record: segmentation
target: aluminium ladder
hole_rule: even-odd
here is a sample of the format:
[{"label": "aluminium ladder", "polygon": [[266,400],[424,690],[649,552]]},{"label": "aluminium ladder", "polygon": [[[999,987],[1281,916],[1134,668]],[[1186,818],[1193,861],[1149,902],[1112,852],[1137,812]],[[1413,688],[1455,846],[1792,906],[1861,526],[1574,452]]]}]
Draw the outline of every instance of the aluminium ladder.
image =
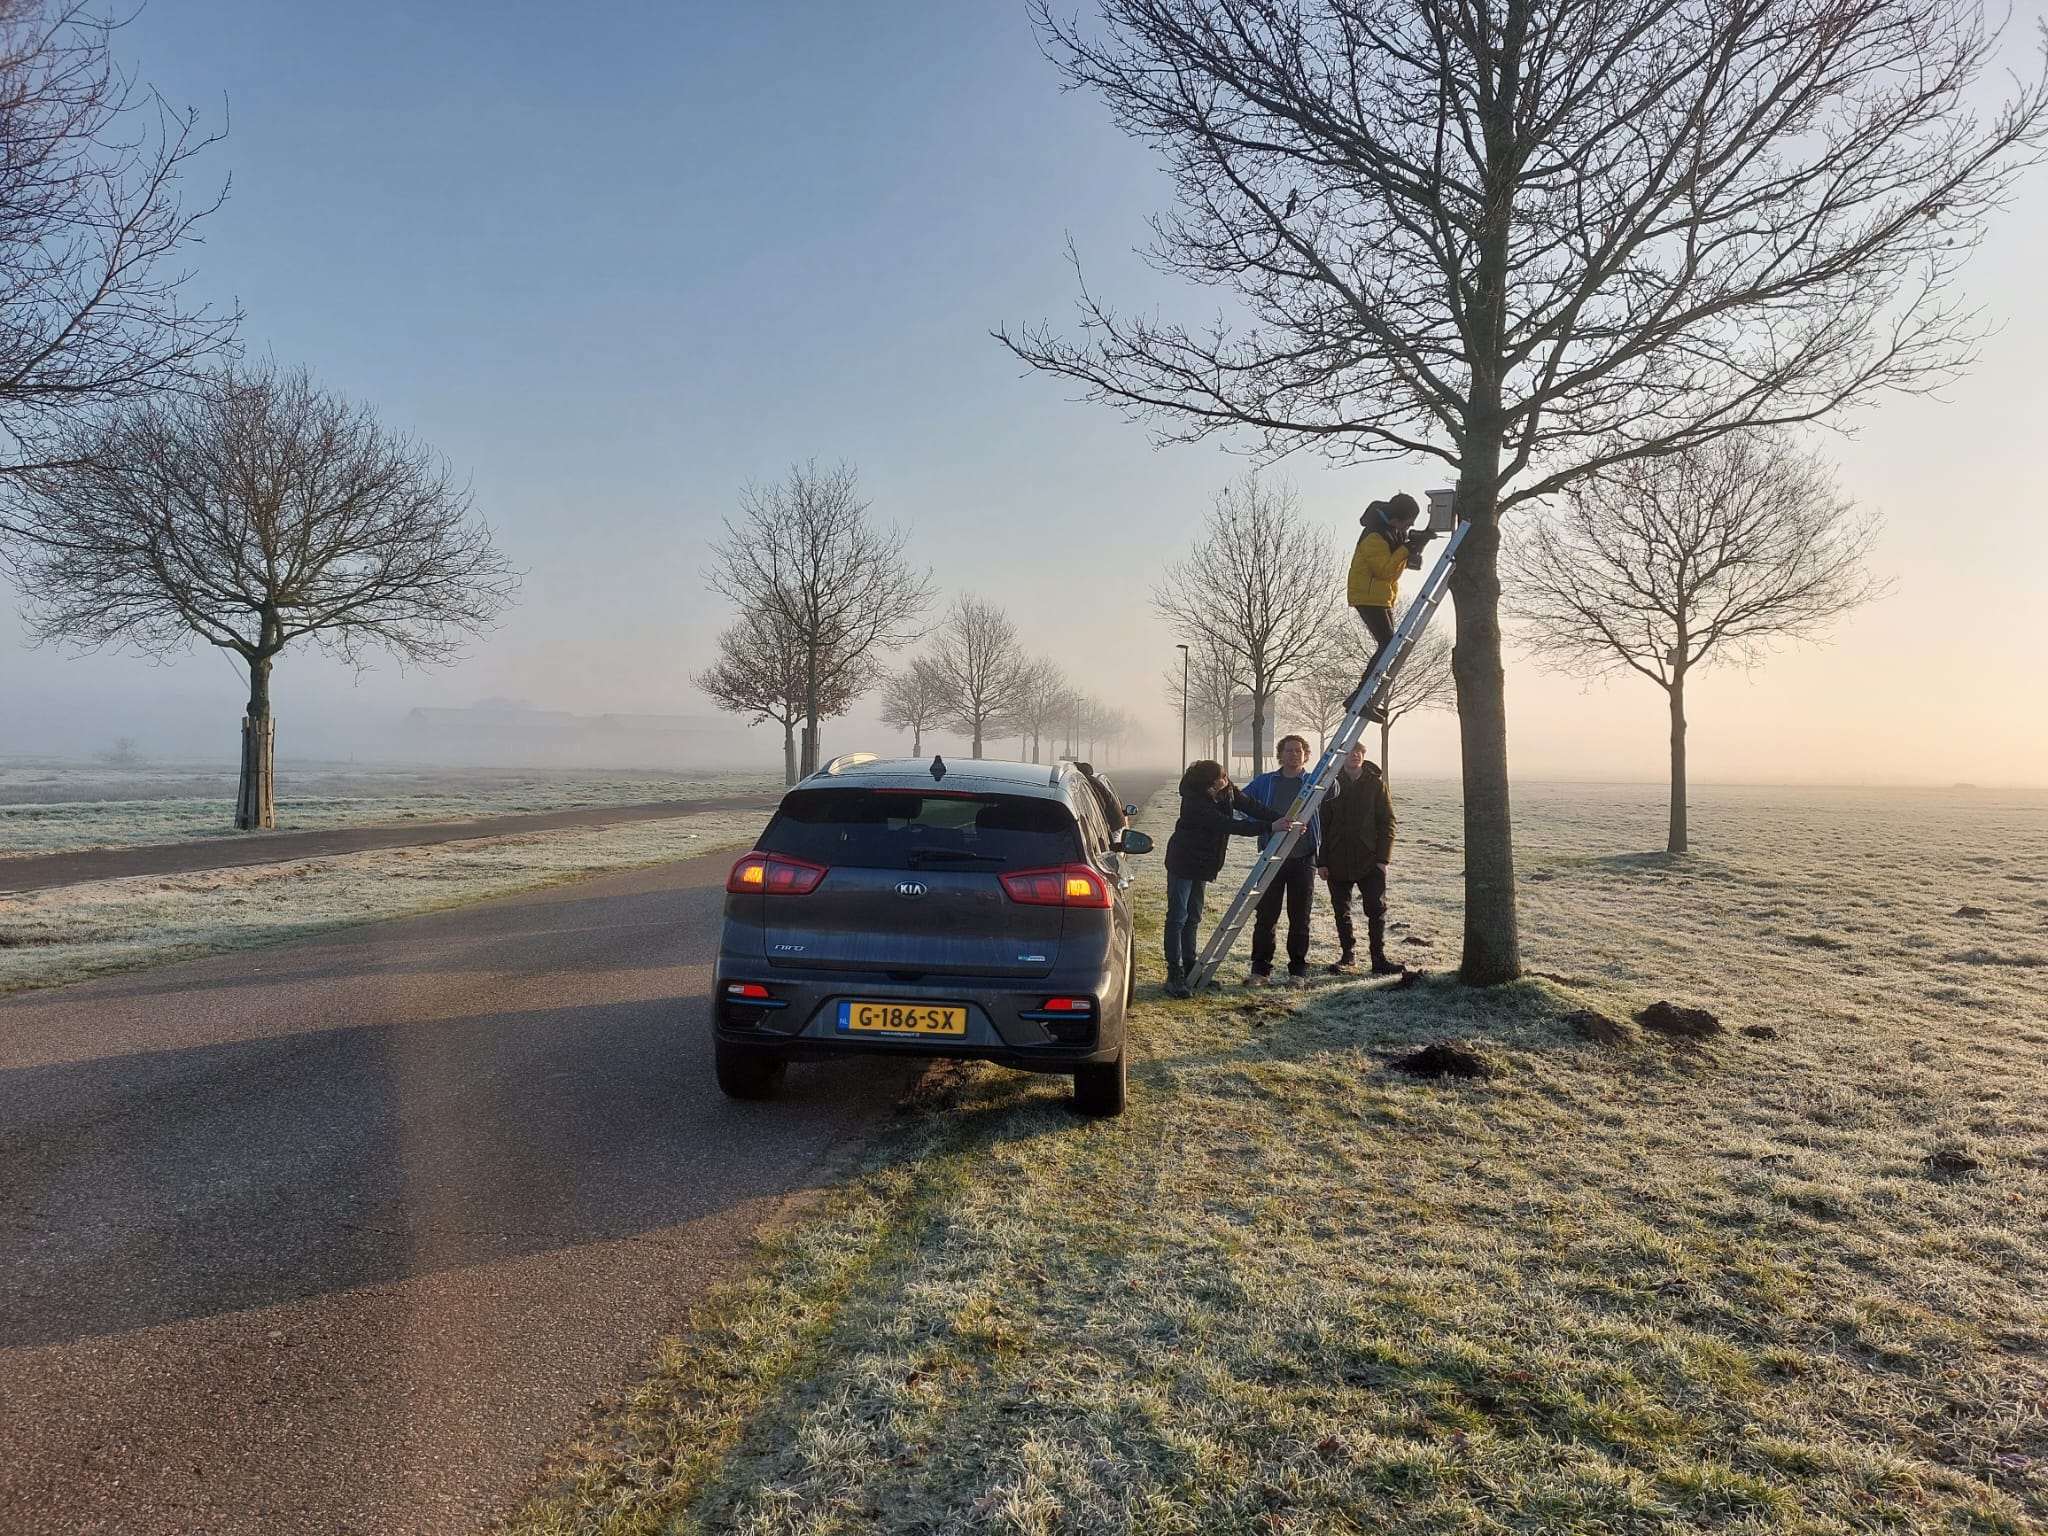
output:
[{"label": "aluminium ladder", "polygon": [[[1305,823],[1316,813],[1351,748],[1364,734],[1370,711],[1381,698],[1402,661],[1428,625],[1443,598],[1470,523],[1458,519],[1445,548],[1390,641],[1351,698],[1349,709],[1313,770],[1304,777],[1302,790],[1284,814],[1288,820]],[[1187,982],[1197,990],[1208,984],[1234,945],[1257,904],[1302,834],[1293,830],[1275,833],[1256,859],[1246,881],[1211,934]]]}]

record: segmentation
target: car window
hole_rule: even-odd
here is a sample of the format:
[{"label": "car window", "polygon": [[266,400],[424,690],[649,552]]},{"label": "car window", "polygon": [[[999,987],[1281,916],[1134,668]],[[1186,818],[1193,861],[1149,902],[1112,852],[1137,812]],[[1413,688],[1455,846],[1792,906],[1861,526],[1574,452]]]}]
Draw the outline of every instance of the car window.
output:
[{"label": "car window", "polygon": [[1023,868],[1055,865],[1075,859],[1080,848],[1072,813],[1060,802],[1038,798],[838,787],[790,793],[758,842],[761,849],[822,865],[869,868],[934,868],[946,863]]},{"label": "car window", "polygon": [[1102,855],[1108,851],[1109,833],[1100,809],[1090,788],[1084,784],[1074,796],[1073,811],[1081,827],[1089,852]]}]

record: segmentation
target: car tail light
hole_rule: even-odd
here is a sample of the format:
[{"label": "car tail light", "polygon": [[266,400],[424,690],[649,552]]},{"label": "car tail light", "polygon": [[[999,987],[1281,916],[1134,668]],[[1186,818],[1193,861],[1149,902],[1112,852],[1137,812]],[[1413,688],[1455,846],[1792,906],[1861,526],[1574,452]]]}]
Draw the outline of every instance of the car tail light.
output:
[{"label": "car tail light", "polygon": [[1070,864],[1053,868],[1005,873],[1000,876],[1001,884],[1011,899],[1023,904],[1105,908],[1111,905],[1108,886],[1096,871],[1084,864]]},{"label": "car tail light", "polygon": [[762,893],[784,895],[802,895],[814,891],[828,872],[826,867],[798,860],[756,851],[745,856],[732,867],[726,886],[727,892],[741,894]]}]

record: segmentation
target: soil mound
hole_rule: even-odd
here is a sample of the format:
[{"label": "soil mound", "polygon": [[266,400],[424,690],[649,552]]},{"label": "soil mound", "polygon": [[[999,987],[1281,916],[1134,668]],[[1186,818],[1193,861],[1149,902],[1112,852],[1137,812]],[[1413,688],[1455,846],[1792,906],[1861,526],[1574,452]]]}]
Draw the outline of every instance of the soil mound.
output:
[{"label": "soil mound", "polygon": [[1579,1036],[1605,1046],[1619,1045],[1627,1039],[1627,1031],[1623,1025],[1596,1010],[1581,1008],[1566,1014],[1563,1021]]},{"label": "soil mound", "polygon": [[1438,1077],[1451,1076],[1469,1079],[1484,1079],[1493,1076],[1493,1068],[1486,1059],[1474,1052],[1449,1042],[1438,1042],[1388,1063],[1392,1069],[1409,1075]]},{"label": "soil mound", "polygon": [[1659,1000],[1639,1013],[1636,1020],[1646,1028],[1671,1037],[1698,1039],[1721,1033],[1723,1026],[1715,1015],[1704,1009],[1679,1005]]}]

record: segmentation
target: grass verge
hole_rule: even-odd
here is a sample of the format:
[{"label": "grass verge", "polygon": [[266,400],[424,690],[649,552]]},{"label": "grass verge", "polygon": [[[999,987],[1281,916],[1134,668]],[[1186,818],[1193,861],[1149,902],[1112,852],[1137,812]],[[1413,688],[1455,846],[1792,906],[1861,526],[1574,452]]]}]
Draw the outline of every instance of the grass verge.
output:
[{"label": "grass verge", "polygon": [[[1572,835],[1529,837],[1529,928],[1560,973],[1479,994],[1444,978],[1162,1002],[1148,957],[1129,1113],[1106,1124],[1071,1117],[1063,1083],[973,1067],[935,1071],[856,1176],[810,1222],[770,1239],[754,1277],[718,1294],[510,1525],[520,1533],[941,1531],[2025,1532],[2043,1529],[2048,1361],[2041,1218],[2048,1145],[2038,971],[1977,965],[1882,888],[1805,884],[1784,864],[1785,829],[1755,817],[1748,844],[1699,861],[1589,857]],[[1958,846],[1954,881],[2016,934],[2035,926],[2007,858]],[[1418,941],[1455,898],[1455,857],[1414,843],[1396,890]],[[1669,1041],[1625,1022],[1659,994],[1662,974],[1732,1027],[1702,1042]],[[1485,1080],[1414,1080],[1388,1069],[1395,1056],[1445,1038],[1472,1046],[1494,1070]],[[1619,1045],[1584,1040],[1569,1020],[1586,1007],[1623,1022]],[[1138,893],[1146,933],[1158,930],[1157,869]],[[1747,900],[1778,912],[1770,925],[1730,921]],[[1801,941],[1841,933],[1847,954]]]}]

